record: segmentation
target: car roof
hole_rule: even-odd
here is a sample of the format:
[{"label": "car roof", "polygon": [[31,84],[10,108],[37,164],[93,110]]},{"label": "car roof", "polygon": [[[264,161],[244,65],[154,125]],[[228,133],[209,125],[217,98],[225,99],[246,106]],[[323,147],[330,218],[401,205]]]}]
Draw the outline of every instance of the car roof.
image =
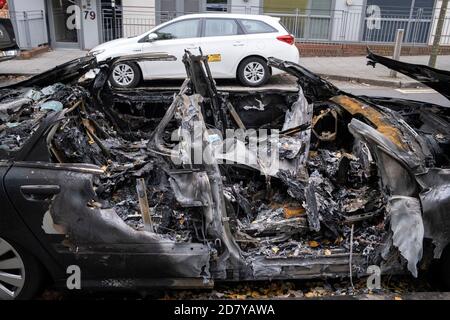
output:
[{"label": "car roof", "polygon": [[189,14],[178,17],[170,21],[175,21],[180,20],[196,18],[221,18],[242,19],[247,19],[260,20],[270,22],[276,22],[280,20],[279,18],[274,17],[266,15],[243,14],[220,13],[200,13],[196,14]]}]

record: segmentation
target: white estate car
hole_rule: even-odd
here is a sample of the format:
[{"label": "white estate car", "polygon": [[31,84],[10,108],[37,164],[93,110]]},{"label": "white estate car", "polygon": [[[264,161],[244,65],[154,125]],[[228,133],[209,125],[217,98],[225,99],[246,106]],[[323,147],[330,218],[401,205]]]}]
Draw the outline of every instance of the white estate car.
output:
[{"label": "white estate car", "polygon": [[141,80],[162,79],[181,79],[185,77],[185,68],[181,60],[186,48],[196,54],[201,47],[203,54],[209,56],[210,66],[213,77],[218,78],[237,78],[243,85],[254,87],[262,85],[273,75],[281,72],[277,70],[271,70],[266,64],[267,57],[275,57],[286,61],[299,62],[299,52],[295,45],[295,39],[280,23],[278,18],[261,15],[210,14],[195,14],[182,16],[162,24],[143,34],[135,37],[115,40],[102,44],[91,50],[90,54],[95,55],[99,62],[111,57],[140,53],[165,53],[176,57],[176,61],[149,61],[134,63],[120,63],[115,66],[111,76],[111,81],[114,86],[128,88],[137,86]]}]

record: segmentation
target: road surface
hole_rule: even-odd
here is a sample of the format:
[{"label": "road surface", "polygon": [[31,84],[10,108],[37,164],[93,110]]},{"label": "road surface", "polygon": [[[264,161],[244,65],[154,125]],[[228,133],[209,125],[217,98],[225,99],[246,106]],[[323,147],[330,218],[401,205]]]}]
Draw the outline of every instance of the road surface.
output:
[{"label": "road surface", "polygon": [[435,91],[431,89],[425,88],[406,88],[402,89],[396,88],[390,88],[366,85],[346,82],[338,82],[334,82],[334,84],[341,89],[355,95],[380,96],[398,98],[421,101],[432,103],[445,106],[450,108],[450,101],[440,94]]}]

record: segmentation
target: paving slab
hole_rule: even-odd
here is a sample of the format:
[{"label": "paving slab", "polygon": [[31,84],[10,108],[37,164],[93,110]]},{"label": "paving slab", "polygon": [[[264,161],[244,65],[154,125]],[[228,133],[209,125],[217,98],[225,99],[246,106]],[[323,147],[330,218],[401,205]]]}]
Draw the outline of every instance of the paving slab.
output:
[{"label": "paving slab", "polygon": [[33,75],[38,74],[53,68],[61,64],[86,55],[86,51],[70,49],[59,49],[40,54],[40,55],[27,59],[16,59],[3,62],[0,62],[0,75]]}]

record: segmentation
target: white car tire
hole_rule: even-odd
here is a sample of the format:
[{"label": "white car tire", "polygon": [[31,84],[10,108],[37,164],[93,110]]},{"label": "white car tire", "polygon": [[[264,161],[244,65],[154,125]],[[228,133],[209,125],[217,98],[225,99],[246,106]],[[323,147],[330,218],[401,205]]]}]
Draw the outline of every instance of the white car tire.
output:
[{"label": "white car tire", "polygon": [[119,88],[135,88],[140,82],[142,77],[140,68],[137,64],[133,63],[119,63],[114,66],[110,77],[110,81],[113,86]]},{"label": "white car tire", "polygon": [[248,87],[258,87],[264,85],[269,80],[270,76],[270,70],[268,66],[266,61],[262,58],[258,57],[248,57],[241,62],[238,68],[237,77],[241,84]]}]

